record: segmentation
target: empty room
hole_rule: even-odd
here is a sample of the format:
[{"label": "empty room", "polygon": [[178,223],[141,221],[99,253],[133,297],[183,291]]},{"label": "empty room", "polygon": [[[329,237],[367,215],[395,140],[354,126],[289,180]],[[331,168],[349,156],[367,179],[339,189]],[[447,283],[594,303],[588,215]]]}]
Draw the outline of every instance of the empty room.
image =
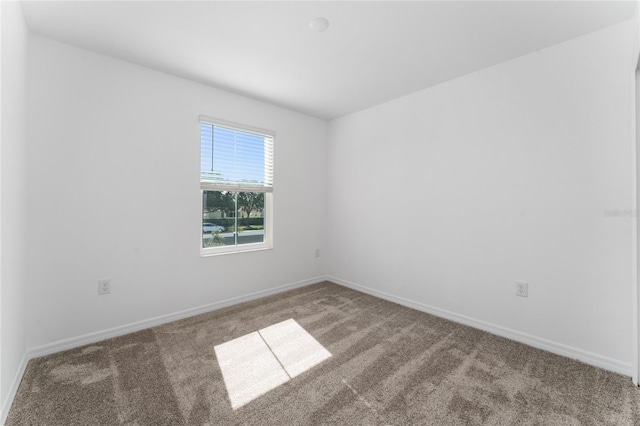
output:
[{"label": "empty room", "polygon": [[635,1],[0,1],[0,424],[7,425],[640,425],[637,215],[638,62],[640,50],[640,8]]}]

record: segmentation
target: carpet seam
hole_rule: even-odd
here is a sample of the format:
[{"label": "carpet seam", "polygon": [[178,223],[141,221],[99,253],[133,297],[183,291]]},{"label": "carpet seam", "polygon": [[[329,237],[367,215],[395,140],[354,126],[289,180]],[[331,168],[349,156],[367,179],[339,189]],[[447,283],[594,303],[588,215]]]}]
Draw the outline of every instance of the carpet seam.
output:
[{"label": "carpet seam", "polygon": [[274,352],[269,344],[264,338],[261,333],[259,329],[257,332],[258,334],[266,345],[285,373],[289,378],[290,381],[292,378],[280,360]]}]

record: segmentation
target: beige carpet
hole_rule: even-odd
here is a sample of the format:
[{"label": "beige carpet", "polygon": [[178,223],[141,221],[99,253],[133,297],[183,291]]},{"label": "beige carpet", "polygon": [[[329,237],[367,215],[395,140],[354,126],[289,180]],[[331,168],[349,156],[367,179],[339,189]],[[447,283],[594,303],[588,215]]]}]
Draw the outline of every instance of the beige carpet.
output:
[{"label": "beige carpet", "polygon": [[[634,387],[629,378],[599,369],[329,283],[322,283],[30,361],[8,418],[7,425],[233,425],[237,424],[278,425],[330,424],[349,425],[640,425],[640,389]],[[332,355],[320,358],[312,368],[274,384],[272,390],[233,410],[214,347],[223,350],[232,346],[222,344],[241,337],[262,348],[257,356],[271,356],[261,343],[259,330],[292,319],[299,325],[294,332],[308,334]],[[268,336],[264,343],[282,360],[293,354],[278,354],[278,344],[286,349],[286,338]],[[236,350],[240,355],[253,356],[245,350]],[[254,362],[252,368],[264,368]]]}]

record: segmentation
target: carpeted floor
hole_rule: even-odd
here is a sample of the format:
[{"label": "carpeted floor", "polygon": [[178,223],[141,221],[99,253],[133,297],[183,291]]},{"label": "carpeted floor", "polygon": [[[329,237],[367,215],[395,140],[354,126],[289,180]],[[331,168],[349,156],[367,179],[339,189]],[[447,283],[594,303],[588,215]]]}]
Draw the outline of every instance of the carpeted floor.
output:
[{"label": "carpeted floor", "polygon": [[[349,425],[640,425],[640,389],[634,387],[629,378],[590,366],[329,283],[321,283],[30,361],[5,425],[233,425],[238,424],[271,425],[337,424]],[[233,411],[213,347],[288,319],[293,319],[333,355],[329,359]]]}]

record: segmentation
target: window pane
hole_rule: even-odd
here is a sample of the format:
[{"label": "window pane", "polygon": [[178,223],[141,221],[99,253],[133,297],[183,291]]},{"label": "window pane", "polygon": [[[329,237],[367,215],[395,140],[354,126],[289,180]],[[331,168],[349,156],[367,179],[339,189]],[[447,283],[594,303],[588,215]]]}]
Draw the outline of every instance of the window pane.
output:
[{"label": "window pane", "polygon": [[264,223],[265,201],[265,193],[261,192],[237,192],[238,220],[238,244],[243,244],[260,243],[264,242]]},{"label": "window pane", "polygon": [[231,245],[235,245],[235,239],[234,234],[236,205],[235,194],[227,191],[203,191],[203,197],[202,204],[203,208],[202,215],[202,246],[205,248]]},{"label": "window pane", "polygon": [[203,208],[202,217],[202,248],[230,246],[245,244],[261,243],[265,241],[264,219],[265,211],[265,193],[259,192],[244,192],[212,191],[204,190],[202,204]]}]

